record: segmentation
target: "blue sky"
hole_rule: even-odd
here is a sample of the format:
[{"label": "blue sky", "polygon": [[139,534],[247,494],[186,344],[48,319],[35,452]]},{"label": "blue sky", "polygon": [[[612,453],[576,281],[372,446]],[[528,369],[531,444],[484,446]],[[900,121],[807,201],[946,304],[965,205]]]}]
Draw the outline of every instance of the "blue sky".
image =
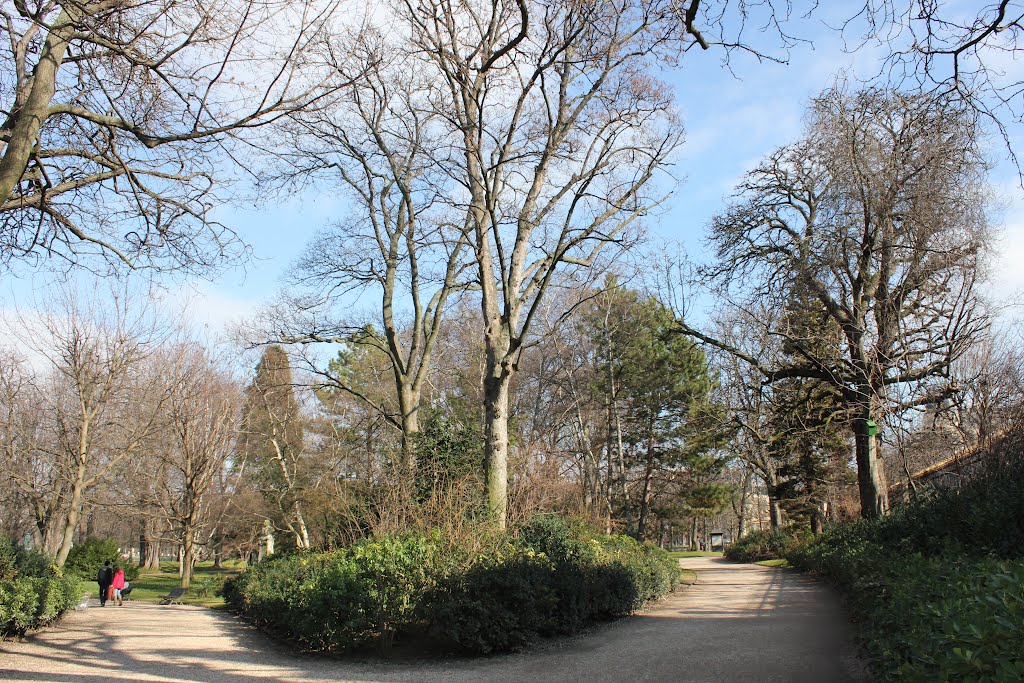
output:
[{"label": "blue sky", "polygon": [[[789,28],[796,34],[813,39],[813,44],[799,44],[790,51],[787,64],[759,63],[750,56],[735,55],[732,63],[733,75],[723,68],[719,51],[687,53],[679,67],[661,74],[675,89],[688,133],[674,172],[682,180],[656,224],[649,225],[653,239],[681,241],[692,255],[700,259],[704,229],[712,215],[723,207],[727,196],[745,171],[771,150],[794,139],[799,134],[804,106],[809,98],[831,84],[843,69],[865,77],[877,70],[877,52],[867,48],[852,54],[845,51],[837,34],[822,27],[822,20],[834,22],[823,8],[813,20],[796,19]],[[189,299],[189,310],[196,323],[214,332],[232,319],[249,315],[279,287],[281,275],[314,234],[345,209],[335,190],[327,188],[309,190],[263,206],[226,206],[218,211],[217,218],[240,233],[253,249],[253,261],[246,267],[225,271],[212,281],[189,281],[176,298]],[[993,284],[993,298],[1004,299],[1024,288],[1024,196],[1014,169],[1005,160],[1005,151],[994,142],[993,158],[1000,162],[991,178],[1007,205]],[[49,279],[44,273],[12,282],[0,292],[0,305],[7,308],[17,299],[24,299],[27,289],[43,287]],[[1018,145],[1024,150],[1024,135],[1017,129]]]}]

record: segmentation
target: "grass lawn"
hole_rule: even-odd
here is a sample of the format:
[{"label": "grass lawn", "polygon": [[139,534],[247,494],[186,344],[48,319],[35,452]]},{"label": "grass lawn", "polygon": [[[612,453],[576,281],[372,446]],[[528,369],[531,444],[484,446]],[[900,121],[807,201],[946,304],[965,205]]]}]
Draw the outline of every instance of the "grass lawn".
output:
[{"label": "grass lawn", "polygon": [[781,567],[786,568],[791,567],[790,563],[784,558],[779,558],[775,559],[770,559],[761,561],[754,563],[761,566],[770,567]]},{"label": "grass lawn", "polygon": [[[198,605],[210,607],[222,607],[224,603],[223,599],[215,594],[224,578],[240,572],[244,565],[239,563],[226,563],[225,569],[215,569],[210,562],[196,564],[189,591],[183,596],[182,601],[186,604]],[[163,562],[159,571],[149,570],[142,570],[136,580],[132,582],[131,599],[140,602],[158,603],[162,597],[181,584],[177,572],[177,564],[173,562]]]},{"label": "grass lawn", "polygon": [[678,559],[682,558],[699,557],[721,557],[723,552],[699,551],[671,551],[670,553],[671,557]]}]

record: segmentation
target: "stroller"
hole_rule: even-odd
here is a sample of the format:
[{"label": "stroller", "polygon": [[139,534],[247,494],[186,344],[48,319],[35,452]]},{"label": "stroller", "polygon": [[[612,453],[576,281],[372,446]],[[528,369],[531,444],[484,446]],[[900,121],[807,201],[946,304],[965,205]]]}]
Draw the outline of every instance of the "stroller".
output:
[{"label": "stroller", "polygon": [[121,589],[121,595],[122,599],[130,599],[129,595],[132,590],[132,586],[126,582],[124,588]]}]

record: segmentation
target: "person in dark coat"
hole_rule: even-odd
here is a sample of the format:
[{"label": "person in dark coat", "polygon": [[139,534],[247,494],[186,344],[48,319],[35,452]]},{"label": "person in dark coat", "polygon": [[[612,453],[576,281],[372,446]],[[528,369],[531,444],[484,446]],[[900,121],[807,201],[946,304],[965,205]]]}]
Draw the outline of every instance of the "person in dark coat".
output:
[{"label": "person in dark coat", "polygon": [[103,567],[100,568],[97,575],[97,583],[99,584],[100,606],[102,607],[106,605],[108,589],[111,585],[113,581],[113,571],[110,565],[110,561],[106,560]]}]

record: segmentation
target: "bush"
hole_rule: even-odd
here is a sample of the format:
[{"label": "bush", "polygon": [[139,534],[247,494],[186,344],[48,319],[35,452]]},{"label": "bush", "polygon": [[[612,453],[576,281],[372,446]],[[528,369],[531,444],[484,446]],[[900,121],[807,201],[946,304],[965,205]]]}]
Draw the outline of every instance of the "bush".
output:
[{"label": "bush", "polygon": [[139,567],[129,561],[121,561],[118,541],[111,539],[102,539],[90,537],[72,547],[65,562],[64,569],[65,573],[76,576],[86,581],[95,581],[99,568],[103,566],[104,561],[110,560],[111,565],[118,564],[125,572],[126,581],[134,581],[139,573]]},{"label": "bush", "polygon": [[937,491],[882,518],[832,527],[806,546],[791,549],[787,557],[795,567],[817,573],[835,583],[842,590],[877,675],[883,680],[914,681],[951,680],[996,681],[1024,679],[1024,553],[1022,519],[1024,508],[1024,465],[1019,459],[990,472],[956,490]]},{"label": "bush", "polygon": [[48,555],[39,551],[20,548],[9,538],[0,537],[0,633],[3,637],[23,635],[28,629],[42,627],[52,622],[74,607],[81,594],[79,582],[75,578],[63,576]]},{"label": "bush", "polygon": [[447,649],[475,653],[518,650],[542,635],[576,632],[590,622],[631,613],[645,601],[655,599],[676,586],[680,567],[666,552],[622,536],[598,536],[578,521],[549,517],[532,520],[516,532],[487,539],[478,554],[445,548],[439,535],[403,535],[363,541],[333,553],[301,555],[264,561],[225,583],[223,593],[229,606],[257,624],[315,650],[347,650],[375,643],[386,648],[393,638],[428,633]]},{"label": "bush", "polygon": [[482,654],[520,649],[533,641],[542,633],[551,631],[552,615],[558,610],[559,596],[556,592],[554,578],[555,567],[549,559],[533,551],[509,546],[498,552],[479,557],[465,572],[456,572],[443,579],[424,601],[424,614],[430,625],[430,633],[449,649]]},{"label": "bush", "polygon": [[346,549],[324,554],[304,553],[265,561],[226,581],[222,592],[229,606],[259,624],[299,642],[306,647],[321,650],[349,650],[375,641],[387,646],[396,633],[411,630],[417,621],[416,611],[419,599],[429,586],[436,557],[436,547],[428,537],[409,535],[360,542]]},{"label": "bush", "polygon": [[766,530],[755,530],[745,535],[725,548],[724,553],[725,558],[737,562],[752,563],[785,557],[803,543],[803,537],[794,530],[790,529],[768,529]]},{"label": "bush", "polygon": [[554,568],[552,579],[554,591],[558,599],[555,611],[543,632],[569,634],[577,632],[591,622],[630,614],[645,603],[656,599],[674,589],[679,579],[679,564],[667,552],[650,545],[644,545],[627,536],[597,534],[580,520],[553,515],[537,515],[523,524],[518,531],[518,540],[521,545],[543,554],[552,561]]}]

